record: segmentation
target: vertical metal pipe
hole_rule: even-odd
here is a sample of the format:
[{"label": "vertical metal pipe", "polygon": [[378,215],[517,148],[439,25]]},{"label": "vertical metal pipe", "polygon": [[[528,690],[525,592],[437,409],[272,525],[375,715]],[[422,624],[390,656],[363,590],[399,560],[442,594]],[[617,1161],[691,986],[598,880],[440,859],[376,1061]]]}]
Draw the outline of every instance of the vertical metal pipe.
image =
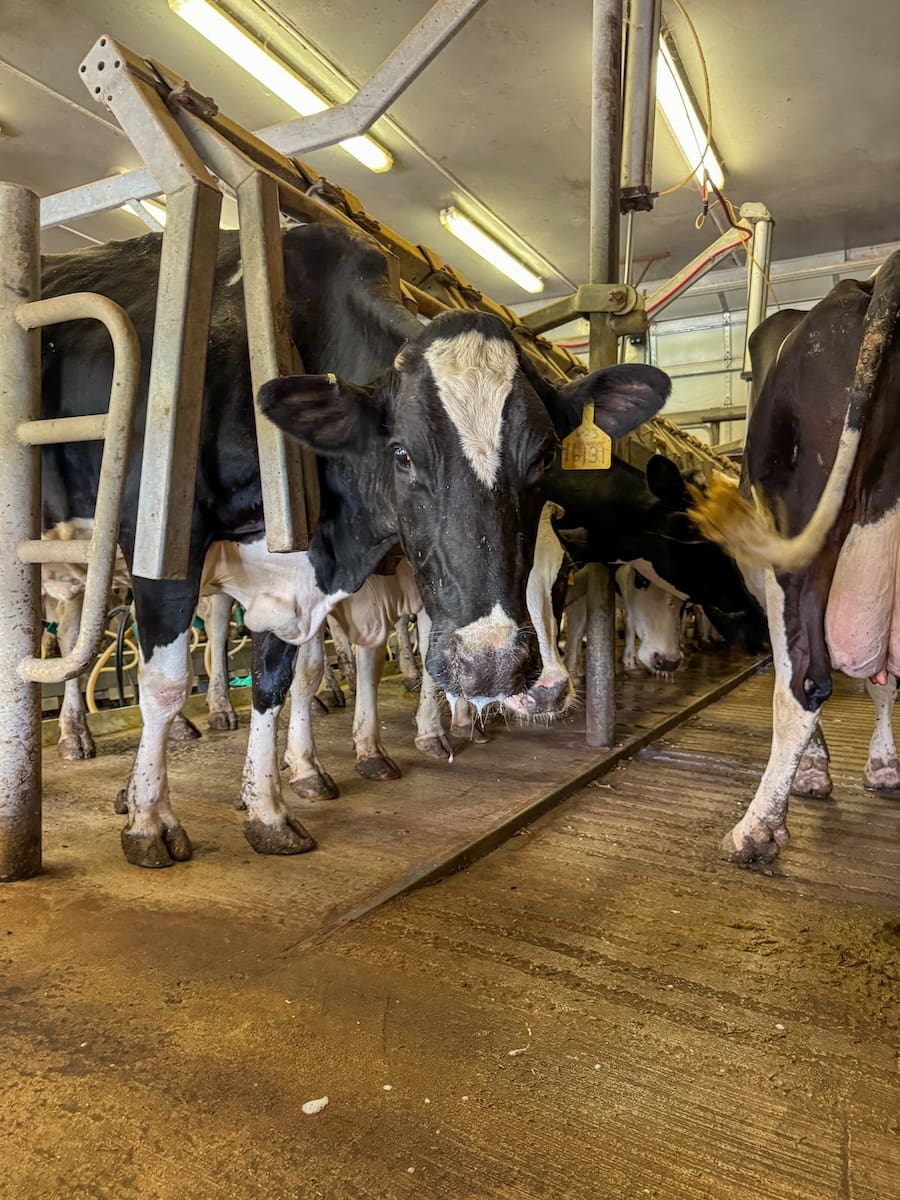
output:
[{"label": "vertical metal pipe", "polygon": [[615,599],[612,570],[603,563],[590,563],[587,568],[586,681],[586,740],[590,747],[611,747],[615,740]]},{"label": "vertical metal pipe", "polygon": [[624,87],[624,103],[622,149],[622,206],[631,212],[635,210],[648,211],[652,209],[652,165],[656,110],[655,106],[656,78],[661,10],[661,0],[629,0]]},{"label": "vertical metal pipe", "polygon": [[753,235],[749,245],[750,257],[748,264],[747,321],[745,339],[742,378],[746,380],[751,379],[752,373],[749,348],[749,341],[752,334],[766,317],[769,287],[768,280],[771,267],[773,222],[770,217],[753,220]]},{"label": "vertical metal pipe", "polygon": [[15,318],[18,304],[39,298],[39,199],[31,190],[10,183],[0,183],[0,454],[0,595],[8,618],[0,644],[0,828],[0,882],[28,879],[41,870],[41,744],[39,687],[23,680],[16,669],[22,660],[38,654],[40,581],[39,566],[21,563],[17,553],[18,543],[40,537],[40,479],[38,451],[17,441],[17,425],[40,416],[40,333],[24,329]]},{"label": "vertical metal pipe", "polygon": [[631,284],[633,265],[634,210],[632,209],[626,214],[625,221],[625,240],[623,269],[621,282],[627,285]]},{"label": "vertical metal pipe", "polygon": [[[593,40],[591,180],[590,215],[590,283],[618,282],[622,111],[621,75],[622,57],[622,0],[593,0]],[[614,593],[610,568],[598,563],[588,567],[586,682],[586,740],[590,746],[613,746],[615,722],[615,646]],[[589,366],[591,370],[617,363],[618,341],[606,312],[590,314]]]},{"label": "vertical metal pipe", "polygon": [[[621,61],[623,0],[593,0],[593,28],[592,123],[589,276],[589,283],[610,283],[618,281],[619,247],[619,195],[621,152]],[[608,314],[591,314],[590,369],[616,362],[616,339],[610,328]]]}]

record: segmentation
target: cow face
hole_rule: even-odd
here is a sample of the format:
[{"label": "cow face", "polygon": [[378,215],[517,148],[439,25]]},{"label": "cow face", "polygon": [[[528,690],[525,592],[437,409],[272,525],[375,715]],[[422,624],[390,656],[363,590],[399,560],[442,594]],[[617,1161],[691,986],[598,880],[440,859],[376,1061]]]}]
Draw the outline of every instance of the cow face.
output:
[{"label": "cow face", "polygon": [[766,643],[766,625],[762,610],[747,590],[739,569],[731,558],[703,536],[687,515],[687,509],[691,503],[685,480],[676,464],[663,456],[657,455],[650,460],[646,469],[647,485],[658,501],[657,510],[653,515],[654,567],[664,580],[702,607],[714,626],[728,642],[742,646],[752,653],[760,651]]},{"label": "cow face", "polygon": [[557,390],[536,377],[521,356],[505,325],[495,318],[475,313],[446,313],[436,319],[397,353],[391,372],[367,389],[344,384],[332,376],[274,380],[260,390],[259,405],[274,422],[320,453],[356,456],[378,475],[380,497],[392,496],[394,531],[413,571],[433,628],[425,663],[436,682],[447,691],[479,702],[506,698],[525,691],[541,670],[538,647],[526,606],[526,582],[533,562],[539,520],[544,501],[543,474],[557,451],[558,437],[577,425],[584,403],[595,403],[595,423],[617,438],[659,410],[668,392],[668,379],[660,372],[644,367],[597,372]]}]

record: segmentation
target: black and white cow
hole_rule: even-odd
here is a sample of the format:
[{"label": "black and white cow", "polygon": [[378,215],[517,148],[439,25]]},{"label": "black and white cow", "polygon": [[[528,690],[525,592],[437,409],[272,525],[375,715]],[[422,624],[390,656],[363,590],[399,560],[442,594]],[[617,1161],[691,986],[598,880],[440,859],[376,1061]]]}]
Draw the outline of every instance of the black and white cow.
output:
[{"label": "black and white cow", "polygon": [[763,612],[749,591],[734,561],[715,543],[703,535],[687,514],[691,501],[686,481],[675,463],[661,455],[652,456],[644,473],[613,456],[613,466],[607,471],[565,471],[556,465],[546,474],[547,495],[564,509],[560,535],[575,563],[602,562],[614,565],[629,563],[643,576],[683,601],[689,599],[702,607],[718,631],[730,642],[742,645],[750,652],[757,652],[767,642]]},{"label": "black and white cow", "polygon": [[[188,638],[207,554],[216,541],[235,541],[256,584],[244,618],[254,635],[253,708],[242,792],[247,839],[261,853],[294,854],[316,844],[282,800],[275,745],[276,720],[291,681],[297,647],[317,635],[330,608],[357,589],[397,546],[409,561],[433,627],[425,662],[440,687],[476,699],[512,697],[525,691],[541,669],[526,609],[526,586],[543,499],[544,472],[558,441],[577,424],[585,401],[594,403],[597,423],[617,438],[659,410],[669,392],[668,377],[651,367],[619,365],[556,388],[539,377],[499,320],[477,313],[447,313],[423,328],[390,293],[385,258],[374,244],[336,227],[303,226],[284,234],[284,251],[291,335],[309,375],[270,382],[258,396],[263,413],[319,454],[322,516],[308,554],[270,555],[265,548],[237,235],[222,233],[218,255],[188,570],[185,581],[132,580],[141,645],[142,736],[126,795],[128,818],[121,840],[128,861],[158,868],[191,857],[191,842],[170,804],[166,767],[167,733],[189,687]],[[136,325],[146,364],[152,335],[161,238],[152,236],[44,259],[42,293],[47,297],[78,290],[96,291],[120,303]],[[112,371],[109,342],[99,325],[80,323],[59,326],[44,334],[43,413],[49,417],[94,412],[104,404]],[[45,527],[94,513],[100,447],[82,442],[43,450]],[[126,561],[132,563],[146,393],[143,388],[118,537]]]},{"label": "black and white cow", "polygon": [[808,313],[779,313],[756,330],[751,342],[756,395],[749,421],[741,490],[721,481],[697,498],[695,519],[743,563],[749,577],[761,572],[775,665],[772,746],[768,765],[748,810],[722,843],[728,857],[737,861],[771,860],[788,841],[787,811],[792,782],[800,792],[822,794],[829,790],[826,748],[817,734],[821,706],[832,692],[832,669],[865,681],[878,715],[866,770],[867,786],[896,788],[900,775],[890,718],[900,666],[900,446],[896,437],[900,403],[900,344],[895,333],[900,294],[900,254],[893,255],[872,281],[842,281]]}]

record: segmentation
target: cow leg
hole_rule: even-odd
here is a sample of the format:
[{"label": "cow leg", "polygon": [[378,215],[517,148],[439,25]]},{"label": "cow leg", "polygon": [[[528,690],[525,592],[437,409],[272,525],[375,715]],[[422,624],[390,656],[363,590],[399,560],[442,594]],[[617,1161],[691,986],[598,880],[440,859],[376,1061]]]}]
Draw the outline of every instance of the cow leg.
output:
[{"label": "cow leg", "polygon": [[586,598],[581,596],[571,602],[566,608],[566,642],[564,660],[565,667],[572,680],[583,680],[584,674],[582,659],[582,645],[586,627]]},{"label": "cow leg", "polygon": [[[347,703],[345,695],[331,665],[330,661],[326,657],[323,662],[324,674],[324,681],[336,708],[345,708]],[[327,710],[327,706],[323,706]]]},{"label": "cow leg", "polygon": [[277,736],[278,718],[293,678],[297,649],[270,633],[253,633],[253,672],[251,724],[242,782],[241,805],[246,811],[244,834],[253,849],[262,854],[298,854],[314,849],[316,842],[302,825],[289,811],[283,800],[277,757]]},{"label": "cow leg", "polygon": [[380,740],[377,700],[377,688],[383,673],[385,658],[385,648],[383,643],[370,647],[357,645],[356,664],[357,674],[355,712],[352,732],[356,757],[356,770],[362,777],[374,781],[385,781],[401,778],[401,772],[398,766],[387,754]]},{"label": "cow leg", "polygon": [[313,700],[322,680],[324,665],[324,647],[323,630],[300,647],[290,689],[291,703],[285,761],[290,771],[289,784],[298,796],[311,800],[327,800],[337,798],[339,791],[333,779],[323,767],[316,750],[311,721]]},{"label": "cow leg", "polygon": [[[766,571],[766,603],[775,670],[772,743],[769,760],[753,800],[742,818],[723,840],[721,849],[730,860],[746,864],[757,860],[771,861],[789,840],[786,819],[791,785],[802,756],[819,721],[819,706],[828,693],[830,680],[816,678],[825,668],[819,665],[815,671],[807,665],[804,672],[804,692],[811,697],[806,708],[793,692],[792,682],[799,669],[788,653],[787,623],[793,628],[802,620],[798,597],[792,592],[790,601],[772,572]],[[817,632],[818,663],[825,659],[823,630],[809,628],[803,631],[810,637]],[[825,602],[813,599],[808,608],[811,613],[817,613],[819,627]],[[830,577],[824,580],[826,595]]]},{"label": "cow leg", "polygon": [[453,759],[453,744],[444,729],[438,688],[425,666],[425,661],[431,629],[431,620],[423,609],[417,615],[419,645],[422,664],[422,678],[419,700],[415,716],[416,731],[415,744],[418,750],[429,757],[441,759]]},{"label": "cow leg", "polygon": [[413,692],[420,688],[421,678],[412,649],[409,627],[409,615],[404,615],[396,622],[394,629],[396,634],[398,651],[398,662],[406,691]]},{"label": "cow leg", "polygon": [[356,685],[356,667],[352,647],[346,633],[337,620],[332,617],[327,617],[326,623],[334,645],[339,670],[348,689],[354,690]]},{"label": "cow leg", "polygon": [[874,730],[870,745],[864,779],[864,786],[870,790],[897,790],[900,786],[900,771],[893,731],[892,717],[897,691],[897,680],[889,675],[887,684],[881,685],[866,680],[866,689],[874,705],[876,717]]},{"label": "cow leg", "polygon": [[128,821],[120,836],[126,859],[134,865],[146,867],[165,867],[190,858],[193,851],[188,835],[170,807],[167,767],[168,736],[172,723],[187,699],[192,676],[189,649],[189,631],[197,600],[198,579],[174,582],[134,579],[134,596],[141,647],[139,663],[140,703],[143,726],[139,746],[124,798]]},{"label": "cow leg", "polygon": [[[87,725],[86,710],[80,678],[76,678],[65,681],[63,699],[59,719],[58,753],[64,761],[77,761],[94,758],[96,753],[95,745]],[[78,592],[68,601],[60,601],[57,606],[57,639],[63,657],[73,649],[79,632],[83,605],[83,593]]]},{"label": "cow leg", "polygon": [[465,741],[467,740],[475,744],[487,744],[490,740],[477,723],[477,712],[473,705],[464,698],[457,698],[453,704],[450,731],[451,740]]},{"label": "cow leg", "polygon": [[792,795],[823,799],[829,797],[833,787],[829,769],[829,751],[820,725],[814,729],[807,746],[800,760],[791,789]]},{"label": "cow leg", "polygon": [[625,625],[623,655],[623,665],[626,671],[635,671],[638,667],[636,652],[636,627],[629,606],[625,603],[624,610]]},{"label": "cow leg", "polygon": [[214,593],[207,598],[205,624],[210,650],[211,667],[207,691],[208,717],[208,728],[217,731],[231,731],[238,728],[238,719],[230,698],[227,644],[233,602],[231,597],[221,593]]}]

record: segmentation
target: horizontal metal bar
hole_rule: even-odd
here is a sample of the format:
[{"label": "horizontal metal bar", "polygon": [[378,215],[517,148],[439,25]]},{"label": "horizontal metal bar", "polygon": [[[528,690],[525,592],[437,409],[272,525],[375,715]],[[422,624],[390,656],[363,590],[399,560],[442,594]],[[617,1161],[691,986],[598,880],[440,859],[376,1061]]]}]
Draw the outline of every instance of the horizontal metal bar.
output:
[{"label": "horizontal metal bar", "polygon": [[16,308],[16,318],[22,328],[30,330],[64,322],[85,319],[95,319],[106,325],[114,344],[114,350],[124,355],[129,354],[136,345],[133,327],[127,315],[119,305],[107,297],[92,292],[78,292],[21,304]]},{"label": "horizontal metal bar", "polygon": [[107,414],[74,417],[52,418],[20,423],[15,434],[20,443],[34,446],[102,440],[106,437]]},{"label": "horizontal metal bar", "polygon": [[569,296],[551,302],[522,316],[521,321],[535,333],[541,333],[567,323],[581,315],[576,305],[576,292]]},{"label": "horizontal metal bar", "polygon": [[705,409],[687,410],[665,410],[665,416],[668,421],[681,427],[706,424],[706,423],[745,420],[747,411],[745,404],[728,407],[725,406]]},{"label": "horizontal metal bar", "polygon": [[729,455],[742,452],[744,448],[744,438],[739,438],[728,442],[716,444],[713,448],[718,455]]},{"label": "horizontal metal bar", "polygon": [[87,564],[91,561],[92,540],[78,539],[64,540],[46,539],[24,541],[18,545],[18,558],[24,563],[72,564]]}]

